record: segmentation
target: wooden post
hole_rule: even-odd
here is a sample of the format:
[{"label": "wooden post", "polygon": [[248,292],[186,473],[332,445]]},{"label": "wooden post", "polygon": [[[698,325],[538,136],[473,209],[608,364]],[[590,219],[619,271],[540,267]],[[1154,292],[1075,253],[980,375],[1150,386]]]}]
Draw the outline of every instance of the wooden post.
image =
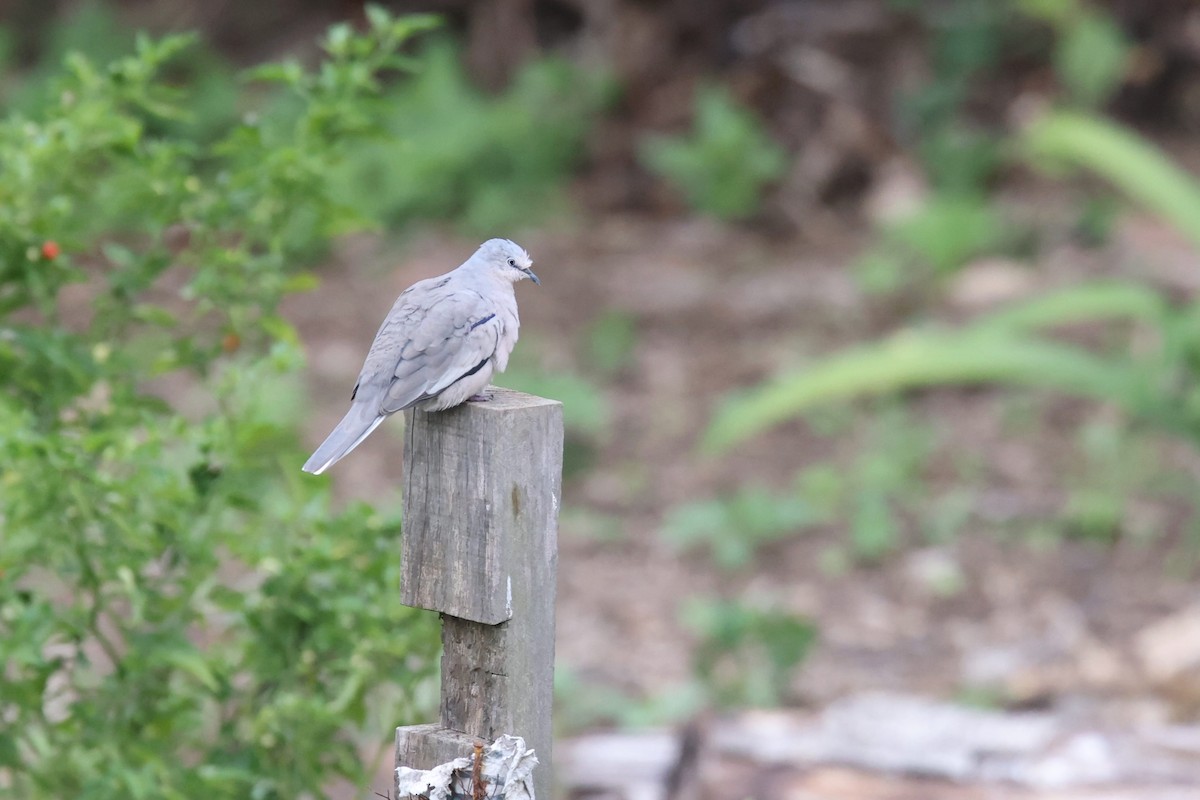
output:
[{"label": "wooden post", "polygon": [[440,723],[397,728],[396,764],[424,770],[470,753],[476,737],[490,742],[503,733],[522,737],[536,752],[535,790],[540,800],[552,800],[552,709],[558,514],[561,484],[563,431],[561,403],[490,386],[491,401],[469,403],[443,412],[406,412],[401,592],[404,604],[441,612],[443,645]]}]

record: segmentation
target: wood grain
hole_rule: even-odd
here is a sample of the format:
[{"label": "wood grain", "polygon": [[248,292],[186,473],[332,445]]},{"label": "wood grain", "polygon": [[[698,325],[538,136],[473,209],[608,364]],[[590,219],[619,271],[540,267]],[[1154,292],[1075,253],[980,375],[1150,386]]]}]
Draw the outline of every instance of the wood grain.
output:
[{"label": "wood grain", "polygon": [[535,773],[536,792],[551,798],[552,719],[557,531],[562,462],[562,407],[558,402],[491,387],[492,399],[441,412],[406,413],[405,496],[402,548],[402,598],[406,604],[443,613],[440,725],[413,726],[397,730],[397,764],[424,769],[468,753],[475,736],[490,742],[503,733],[523,737],[541,761]]}]

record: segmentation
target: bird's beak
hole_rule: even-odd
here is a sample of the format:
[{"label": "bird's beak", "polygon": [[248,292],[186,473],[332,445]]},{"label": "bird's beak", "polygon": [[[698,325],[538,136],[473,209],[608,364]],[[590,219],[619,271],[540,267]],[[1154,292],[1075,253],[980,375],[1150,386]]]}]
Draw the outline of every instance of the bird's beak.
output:
[{"label": "bird's beak", "polygon": [[522,271],[526,273],[535,285],[540,285],[540,281],[537,275],[529,268],[524,268]]}]

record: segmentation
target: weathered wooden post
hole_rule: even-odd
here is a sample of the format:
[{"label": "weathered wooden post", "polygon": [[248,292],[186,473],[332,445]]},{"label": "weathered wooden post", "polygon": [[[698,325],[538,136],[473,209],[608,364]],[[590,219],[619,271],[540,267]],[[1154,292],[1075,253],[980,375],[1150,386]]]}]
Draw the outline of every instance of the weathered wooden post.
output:
[{"label": "weathered wooden post", "polygon": [[401,592],[404,603],[442,613],[442,642],[440,723],[397,728],[396,764],[425,770],[470,753],[476,737],[490,742],[503,733],[521,736],[536,751],[535,790],[540,800],[552,800],[552,709],[558,514],[561,484],[563,432],[561,403],[490,386],[492,400],[434,413],[406,412]]}]

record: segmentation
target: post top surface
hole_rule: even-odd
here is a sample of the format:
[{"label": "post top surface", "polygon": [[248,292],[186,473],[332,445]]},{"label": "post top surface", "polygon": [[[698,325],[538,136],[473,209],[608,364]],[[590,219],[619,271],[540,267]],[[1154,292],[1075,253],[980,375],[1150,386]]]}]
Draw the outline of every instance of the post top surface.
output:
[{"label": "post top surface", "polygon": [[492,398],[485,402],[470,402],[461,406],[484,412],[496,412],[547,406],[561,406],[561,401],[544,398],[489,384],[482,393]]}]

